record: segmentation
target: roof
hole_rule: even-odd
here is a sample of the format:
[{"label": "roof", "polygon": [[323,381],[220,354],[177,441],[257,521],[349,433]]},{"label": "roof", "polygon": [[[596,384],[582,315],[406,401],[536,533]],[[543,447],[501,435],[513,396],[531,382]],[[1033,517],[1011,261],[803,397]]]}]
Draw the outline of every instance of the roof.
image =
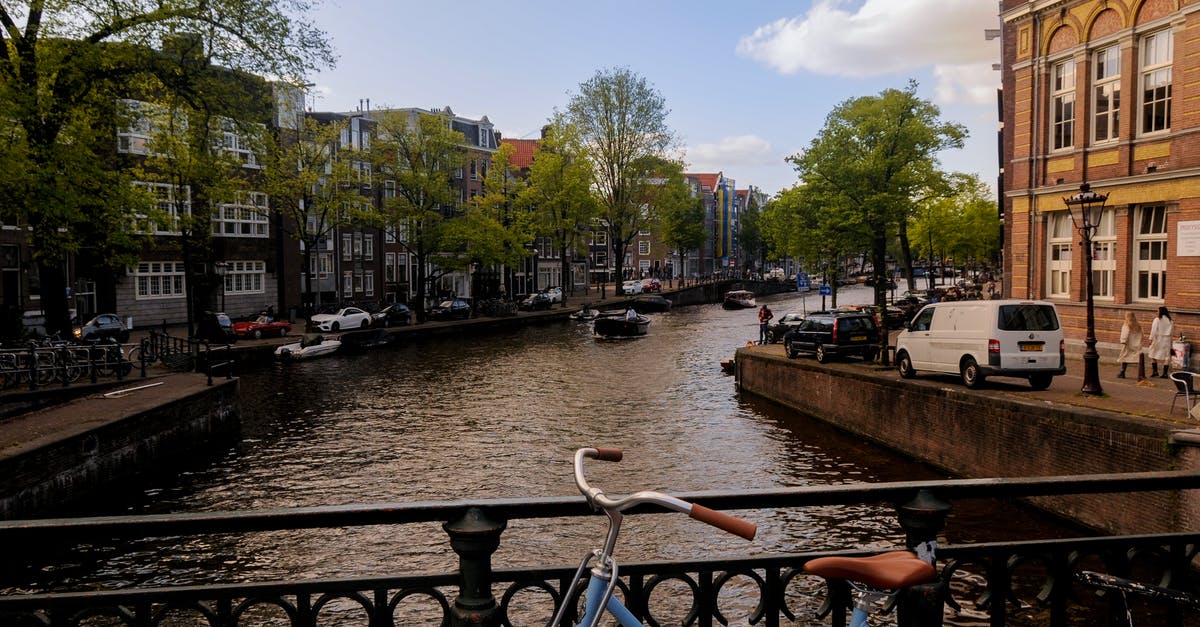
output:
[{"label": "roof", "polygon": [[501,144],[510,145],[514,147],[515,151],[510,162],[510,166],[515,169],[524,169],[530,167],[535,154],[540,144],[540,140],[534,139],[508,139],[506,138],[501,140]]},{"label": "roof", "polygon": [[721,175],[720,173],[685,173],[685,176],[691,178],[696,179],[702,187],[712,190],[716,188]]}]

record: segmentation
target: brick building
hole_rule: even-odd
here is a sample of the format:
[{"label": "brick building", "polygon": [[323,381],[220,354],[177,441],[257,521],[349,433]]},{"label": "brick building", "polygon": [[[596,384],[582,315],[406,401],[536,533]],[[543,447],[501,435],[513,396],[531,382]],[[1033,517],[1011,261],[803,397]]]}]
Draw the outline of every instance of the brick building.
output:
[{"label": "brick building", "polygon": [[1200,92],[1200,0],[1131,0],[1041,1],[1002,0],[1001,7],[1003,46],[1001,174],[1005,233],[1005,294],[1017,298],[1040,298],[1056,302],[1065,326],[1068,344],[1080,345],[1085,332],[1086,292],[1080,233],[1075,229],[1063,199],[1077,193],[1084,182],[1109,198],[1093,243],[1093,281],[1098,347],[1103,357],[1115,355],[1124,312],[1134,310],[1146,333],[1159,305],[1171,309],[1177,335],[1200,335],[1200,133],[1200,108],[1193,105]]}]

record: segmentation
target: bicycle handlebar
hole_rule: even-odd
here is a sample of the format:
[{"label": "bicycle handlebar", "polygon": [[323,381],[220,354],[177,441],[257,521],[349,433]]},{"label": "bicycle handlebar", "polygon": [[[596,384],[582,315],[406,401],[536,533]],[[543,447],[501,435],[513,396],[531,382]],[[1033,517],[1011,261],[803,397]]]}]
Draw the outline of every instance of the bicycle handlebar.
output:
[{"label": "bicycle handlebar", "polygon": [[756,525],[748,521],[679,499],[661,492],[643,491],[618,499],[606,497],[601,489],[589,486],[584,476],[583,463],[584,458],[616,462],[624,458],[621,448],[579,448],[575,454],[574,472],[577,485],[581,492],[594,507],[619,512],[642,503],[653,503],[687,514],[692,518],[748,540],[753,540],[756,534]]}]

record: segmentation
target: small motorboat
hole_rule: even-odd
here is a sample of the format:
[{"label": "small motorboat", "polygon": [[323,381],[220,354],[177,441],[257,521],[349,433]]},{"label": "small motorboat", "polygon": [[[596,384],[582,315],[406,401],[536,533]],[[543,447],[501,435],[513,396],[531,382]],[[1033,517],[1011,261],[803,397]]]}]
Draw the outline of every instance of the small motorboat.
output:
[{"label": "small motorboat", "polygon": [[338,339],[341,343],[340,351],[360,352],[369,349],[391,345],[395,337],[390,332],[384,329],[367,329],[361,330],[349,331],[341,334]]},{"label": "small motorboat", "polygon": [[723,300],[722,306],[726,309],[744,309],[756,307],[755,296],[752,292],[745,290],[735,290],[727,292]]},{"label": "small motorboat", "polygon": [[573,320],[584,321],[590,321],[596,319],[600,314],[600,310],[585,306],[584,308],[569,315],[569,318]]},{"label": "small motorboat", "polygon": [[593,322],[593,332],[595,337],[605,339],[618,339],[644,336],[648,330],[649,318],[635,312],[633,316],[627,311],[607,311],[600,314]]},{"label": "small motorboat", "polygon": [[309,359],[332,354],[338,351],[342,345],[341,341],[335,338],[328,338],[319,334],[305,334],[299,342],[287,344],[278,347],[274,353],[277,358],[284,360],[296,360]]},{"label": "small motorboat", "polygon": [[658,294],[643,294],[634,298],[630,306],[640,314],[651,313],[659,313],[669,311],[672,305],[672,301]]}]

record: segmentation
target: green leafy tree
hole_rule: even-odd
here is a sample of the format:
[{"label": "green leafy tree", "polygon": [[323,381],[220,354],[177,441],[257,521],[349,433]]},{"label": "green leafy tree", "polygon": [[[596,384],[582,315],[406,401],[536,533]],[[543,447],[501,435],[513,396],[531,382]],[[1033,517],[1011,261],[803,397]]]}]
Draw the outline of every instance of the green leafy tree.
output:
[{"label": "green leafy tree", "polygon": [[654,221],[653,209],[642,202],[653,194],[648,189],[655,184],[655,170],[666,157],[676,138],[666,122],[668,112],[663,96],[642,77],[625,68],[597,71],[593,77],[580,85],[579,92],[571,98],[564,115],[577,132],[593,164],[593,189],[598,197],[618,276],[622,276],[625,253],[636,234]]},{"label": "green leafy tree", "polygon": [[550,238],[555,248],[562,251],[559,284],[564,290],[562,306],[566,306],[573,282],[570,278],[570,261],[576,255],[587,254],[583,234],[599,211],[599,206],[591,188],[594,166],[575,128],[571,126],[563,116],[556,116],[552,124],[548,126],[530,167],[528,189],[522,194],[522,202],[531,210],[536,233]]},{"label": "green leafy tree", "polygon": [[769,248],[767,240],[762,236],[761,219],[762,208],[756,193],[751,189],[747,195],[746,205],[739,211],[738,222],[737,243],[743,254],[743,258],[749,261],[747,269],[751,270],[756,268],[761,272],[765,267]]},{"label": "green leafy tree", "polygon": [[[875,279],[875,304],[882,306],[886,303],[886,269],[887,246],[892,236],[899,236],[915,201],[928,190],[940,188],[943,175],[938,169],[937,155],[942,150],[961,147],[967,132],[961,125],[941,122],[938,107],[916,96],[916,83],[911,81],[905,90],[888,89],[875,96],[850,99],[837,106],[828,116],[824,126],[804,152],[788,158],[798,172],[802,183],[820,195],[827,207],[838,212],[849,228],[862,228],[869,236],[869,251]],[[902,237],[902,248],[908,245]]]},{"label": "green leafy tree", "polygon": [[268,143],[265,187],[271,199],[273,210],[281,215],[292,236],[300,242],[307,292],[313,300],[314,309],[321,307],[320,291],[316,283],[319,273],[314,259],[324,247],[324,242],[335,234],[338,229],[359,222],[374,220],[374,212],[359,191],[358,172],[353,168],[355,160],[366,160],[367,156],[339,145],[341,136],[348,127],[347,120],[322,121],[306,116],[293,128],[282,129],[277,139]]},{"label": "green leafy tree", "polygon": [[989,187],[975,175],[957,174],[952,177],[957,192],[951,197],[933,199],[922,202],[909,220],[909,231],[913,234],[914,248],[924,258],[941,260],[952,258],[963,263],[994,262],[999,253],[1001,221],[997,214],[996,204]]},{"label": "green leafy tree", "polygon": [[705,242],[706,234],[704,227],[704,218],[705,210],[702,197],[692,197],[690,190],[686,190],[687,197],[664,208],[660,215],[661,230],[663,242],[676,251],[681,260],[681,266],[678,270],[680,280],[684,279],[683,261],[690,252],[698,250]]},{"label": "green leafy tree", "polygon": [[818,270],[832,289],[832,306],[837,307],[837,272],[839,260],[863,250],[871,236],[862,223],[854,222],[855,208],[846,204],[839,194],[830,194],[820,186],[795,186],[780,192],[764,209],[761,221],[764,238],[774,250],[799,259],[804,267]]},{"label": "green leafy tree", "polygon": [[[395,181],[396,196],[382,199],[380,214],[381,223],[397,228],[397,239],[413,259],[417,268],[415,308],[419,322],[425,320],[427,286],[448,272],[467,268],[471,260],[469,252],[461,246],[467,230],[462,225],[448,228],[451,221],[459,217],[456,207],[458,193],[451,185],[451,174],[465,163],[464,136],[451,128],[444,116],[404,110],[380,110],[374,114],[377,125],[377,137],[372,143],[375,166],[382,179]],[[436,258],[437,268],[429,271]]]},{"label": "green leafy tree", "polygon": [[[530,213],[523,208],[521,197],[529,185],[512,166],[512,158],[515,150],[511,144],[502,144],[494,154],[483,181],[483,193],[471,200],[463,219],[450,222],[450,241],[457,239],[472,261],[482,267],[496,268],[495,276],[499,277],[499,270],[517,266],[526,259],[525,243],[532,240]],[[491,291],[477,286],[473,292],[476,296]],[[509,293],[512,292],[511,281],[507,281]],[[497,283],[491,290],[498,289]]]},{"label": "green leafy tree", "polygon": [[[97,142],[92,129],[105,127],[103,101],[145,76],[155,77],[169,92],[200,93],[192,79],[206,70],[196,58],[223,67],[299,81],[308,71],[327,62],[332,56],[323,34],[302,19],[311,4],[306,0],[168,0],[148,2],[137,0],[30,1],[0,3],[0,37],[5,51],[0,60],[0,108],[11,125],[7,153],[25,164],[25,175],[0,178],[7,189],[0,190],[11,219],[31,227],[31,246],[38,263],[48,331],[65,331],[68,327],[64,259],[88,246],[96,251],[120,244],[128,236],[96,227],[129,224],[133,211],[124,220],[112,220],[111,208],[129,200],[128,192],[116,185],[76,186],[83,178],[67,166],[107,163],[112,143]],[[198,33],[204,55],[183,58],[170,52],[180,33]],[[99,192],[99,196],[85,199],[80,190]],[[103,177],[105,181],[121,182],[118,177]]]}]

